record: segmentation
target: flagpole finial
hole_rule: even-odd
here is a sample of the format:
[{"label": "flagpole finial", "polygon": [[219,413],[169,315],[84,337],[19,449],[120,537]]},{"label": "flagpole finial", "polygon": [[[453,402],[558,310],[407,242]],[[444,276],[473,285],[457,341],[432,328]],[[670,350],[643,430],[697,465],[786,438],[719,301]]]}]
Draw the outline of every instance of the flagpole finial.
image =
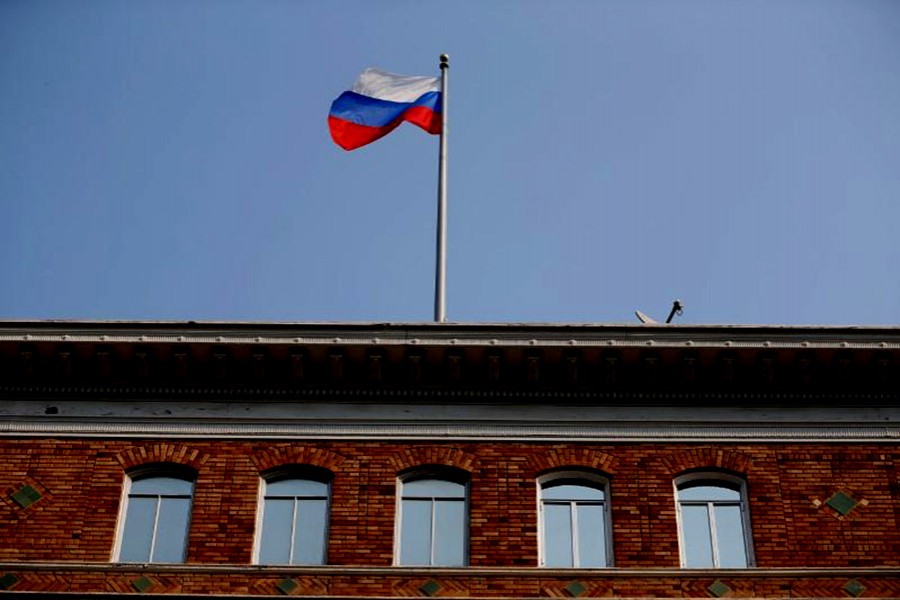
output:
[{"label": "flagpole finial", "polygon": [[442,69],[445,68],[449,66],[449,55],[445,53],[444,53],[440,55],[440,66]]}]

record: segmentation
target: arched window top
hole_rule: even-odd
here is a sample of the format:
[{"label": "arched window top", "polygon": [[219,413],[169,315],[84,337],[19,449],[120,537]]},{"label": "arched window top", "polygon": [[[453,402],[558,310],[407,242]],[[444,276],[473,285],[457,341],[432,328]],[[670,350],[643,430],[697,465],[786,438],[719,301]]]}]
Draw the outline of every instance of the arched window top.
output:
[{"label": "arched window top", "polygon": [[327,469],[313,465],[301,464],[292,464],[290,465],[283,465],[267,470],[261,474],[262,479],[270,484],[278,481],[290,479],[302,479],[321,482],[322,483],[330,483],[334,477],[334,473]]},{"label": "arched window top", "polygon": [[469,472],[459,468],[443,465],[422,465],[401,471],[398,475],[398,480],[405,485],[423,480],[435,480],[449,482],[464,485],[468,483],[470,479]]},{"label": "arched window top", "polygon": [[265,486],[265,497],[301,497],[320,498],[328,496],[330,484],[333,478],[333,472],[323,468],[309,465],[289,465],[270,470],[262,475]]},{"label": "arched window top", "polygon": [[193,482],[185,479],[165,476],[146,475],[139,479],[133,478],[129,494],[132,496],[143,495],[178,496],[190,496],[193,488]]},{"label": "arched window top", "polygon": [[464,499],[466,494],[466,487],[464,484],[440,479],[416,479],[403,482],[403,498],[410,498],[416,497],[420,498],[453,498]]},{"label": "arched window top", "polygon": [[560,480],[576,480],[584,482],[592,482],[598,486],[605,486],[608,482],[608,478],[599,472],[591,469],[583,468],[567,468],[563,469],[556,469],[543,473],[538,477],[538,481],[542,486],[546,486]]},{"label": "arched window top", "polygon": [[578,480],[567,481],[566,479],[543,485],[542,499],[547,500],[598,501],[605,501],[605,491],[602,487],[598,487],[594,485],[585,485],[585,482]]},{"label": "arched window top", "polygon": [[718,482],[698,482],[698,483],[679,487],[679,499],[683,501],[697,501],[704,502],[727,501],[739,502],[741,499],[740,489],[734,489],[730,486],[727,487]]},{"label": "arched window top", "polygon": [[304,479],[282,479],[271,482],[266,482],[265,496],[268,498],[273,497],[327,497],[329,485],[319,481]]},{"label": "arched window top", "polygon": [[541,487],[541,496],[548,499],[549,495],[562,495],[568,490],[577,493],[569,488],[575,487],[584,489],[580,492],[576,492],[589,497],[580,498],[568,497],[572,500],[604,500],[609,480],[598,472],[586,469],[558,469],[544,474],[538,477],[538,483]]},{"label": "arched window top", "polygon": [[541,496],[543,500],[597,501],[602,501],[606,500],[607,479],[601,475],[592,471],[571,469],[550,472],[540,477],[538,481],[541,488]]},{"label": "arched window top", "polygon": [[675,485],[678,492],[679,500],[712,501],[741,501],[746,481],[740,476],[726,472],[712,471],[699,471],[685,474],[675,478]]},{"label": "arched window top", "polygon": [[188,482],[193,482],[196,478],[197,473],[193,468],[177,463],[152,463],[140,465],[130,469],[126,473],[128,477],[133,483],[147,479],[157,479],[168,478],[180,480]]},{"label": "arched window top", "polygon": [[129,470],[126,474],[128,478],[127,490],[129,496],[159,496],[188,497],[192,495],[196,473],[192,468],[176,463],[153,463],[139,466]]}]

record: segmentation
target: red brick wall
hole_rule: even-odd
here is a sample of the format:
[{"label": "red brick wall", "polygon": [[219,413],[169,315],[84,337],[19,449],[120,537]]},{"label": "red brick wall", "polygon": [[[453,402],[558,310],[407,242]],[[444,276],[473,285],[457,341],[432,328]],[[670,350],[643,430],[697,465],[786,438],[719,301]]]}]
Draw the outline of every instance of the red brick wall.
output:
[{"label": "red brick wall", "polygon": [[[609,475],[616,568],[678,568],[678,541],[672,478],[689,468],[725,468],[743,475],[747,482],[756,562],[759,567],[859,567],[900,565],[900,449],[894,445],[862,444],[619,444],[314,442],[83,440],[40,440],[28,438],[0,440],[0,562],[110,561],[125,470],[141,464],[166,461],[189,465],[198,471],[187,559],[191,563],[247,565],[251,560],[260,471],[284,464],[314,464],[334,471],[328,564],[375,567],[392,565],[396,473],[419,464],[448,464],[471,472],[470,564],[475,567],[533,567],[537,565],[537,506],[535,477],[550,468],[579,466],[597,469]],[[840,489],[862,503],[844,518],[822,503]],[[23,509],[9,496],[26,483],[41,492],[41,500]]]}]

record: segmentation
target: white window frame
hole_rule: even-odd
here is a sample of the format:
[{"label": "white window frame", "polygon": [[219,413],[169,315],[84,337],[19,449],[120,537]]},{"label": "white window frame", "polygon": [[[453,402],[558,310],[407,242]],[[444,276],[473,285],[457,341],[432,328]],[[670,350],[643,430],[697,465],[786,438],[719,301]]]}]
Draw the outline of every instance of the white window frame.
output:
[{"label": "white window frame", "polygon": [[[119,511],[111,562],[120,563],[127,514],[133,480],[138,480],[158,478],[170,478],[182,480],[191,483],[190,506],[185,534],[184,546],[181,561],[176,563],[152,562],[146,564],[181,564],[186,563],[191,528],[193,517],[196,475],[187,469],[176,464],[171,466],[155,466],[136,469],[125,473],[119,505]],[[159,504],[157,504],[155,519],[151,541],[150,555],[151,559],[156,541],[159,510]],[[158,498],[167,497],[182,497],[182,495],[166,496],[158,494]],[[126,562],[125,564],[145,564],[141,563]]]},{"label": "white window frame", "polygon": [[[744,547],[747,560],[747,566],[734,568],[750,568],[755,566],[752,538],[752,530],[750,520],[746,481],[741,477],[725,473],[704,471],[687,474],[674,479],[674,493],[676,508],[680,561],[682,568],[687,568],[687,562],[685,537],[683,528],[682,505],[680,494],[681,488],[706,485],[713,487],[720,487],[738,491]],[[697,505],[707,504],[711,539],[712,556],[714,565],[708,568],[719,569],[719,558],[718,537],[715,525],[715,518],[711,508],[717,505],[734,505],[736,501],[685,501],[684,504]]]},{"label": "white window frame", "polygon": [[[612,526],[610,503],[610,488],[608,478],[594,472],[585,470],[570,469],[550,472],[537,478],[539,559],[538,563],[541,568],[608,568],[614,564]],[[603,518],[605,527],[606,563],[603,567],[582,567],[578,565],[578,548],[577,523],[573,519],[571,532],[573,543],[573,567],[567,567],[546,566],[546,532],[544,520],[544,488],[550,484],[563,479],[568,480],[574,485],[580,485],[579,482],[583,482],[584,486],[602,490],[604,495],[604,501],[568,501],[572,504],[601,504],[603,508]],[[550,501],[550,503],[567,502],[566,501]]]},{"label": "white window frame", "polygon": [[[407,565],[401,562],[401,547],[403,516],[403,488],[405,483],[427,480],[443,481],[462,485],[464,496],[462,500],[464,506],[463,515],[464,525],[463,562],[462,567],[467,567],[469,563],[470,519],[470,483],[469,474],[463,470],[451,467],[430,469],[416,469],[397,477],[396,488],[395,528],[394,537],[394,565],[418,568],[457,568],[444,565],[434,565],[435,545],[435,522],[434,513],[435,501],[443,499],[442,497],[431,497],[432,504],[431,525],[431,552],[429,565]],[[458,500],[454,497],[446,499]]]},{"label": "white window frame", "polygon": [[[322,483],[327,486],[325,527],[323,533],[324,539],[321,563],[309,564],[309,566],[322,566],[327,564],[331,516],[333,473],[327,469],[316,467],[310,469],[300,466],[292,468],[282,468],[270,471],[260,476],[260,481],[257,500],[256,521],[254,540],[251,563],[255,565],[304,566],[308,564],[278,563],[260,563],[260,556],[262,541],[264,512],[267,483],[288,480],[304,480]],[[295,496],[294,514],[292,518],[292,528],[290,558],[294,556],[294,530],[296,526],[296,498]]]}]

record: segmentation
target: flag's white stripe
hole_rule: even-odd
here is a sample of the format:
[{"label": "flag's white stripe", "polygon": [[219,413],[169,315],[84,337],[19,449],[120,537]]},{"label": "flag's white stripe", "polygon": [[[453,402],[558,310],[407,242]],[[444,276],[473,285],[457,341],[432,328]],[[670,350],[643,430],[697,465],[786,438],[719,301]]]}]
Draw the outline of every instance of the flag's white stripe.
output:
[{"label": "flag's white stripe", "polygon": [[361,74],[354,85],[352,91],[370,97],[393,102],[412,102],[427,92],[440,92],[440,81],[438,77],[416,76],[409,76],[399,75],[372,68],[366,68]]}]

